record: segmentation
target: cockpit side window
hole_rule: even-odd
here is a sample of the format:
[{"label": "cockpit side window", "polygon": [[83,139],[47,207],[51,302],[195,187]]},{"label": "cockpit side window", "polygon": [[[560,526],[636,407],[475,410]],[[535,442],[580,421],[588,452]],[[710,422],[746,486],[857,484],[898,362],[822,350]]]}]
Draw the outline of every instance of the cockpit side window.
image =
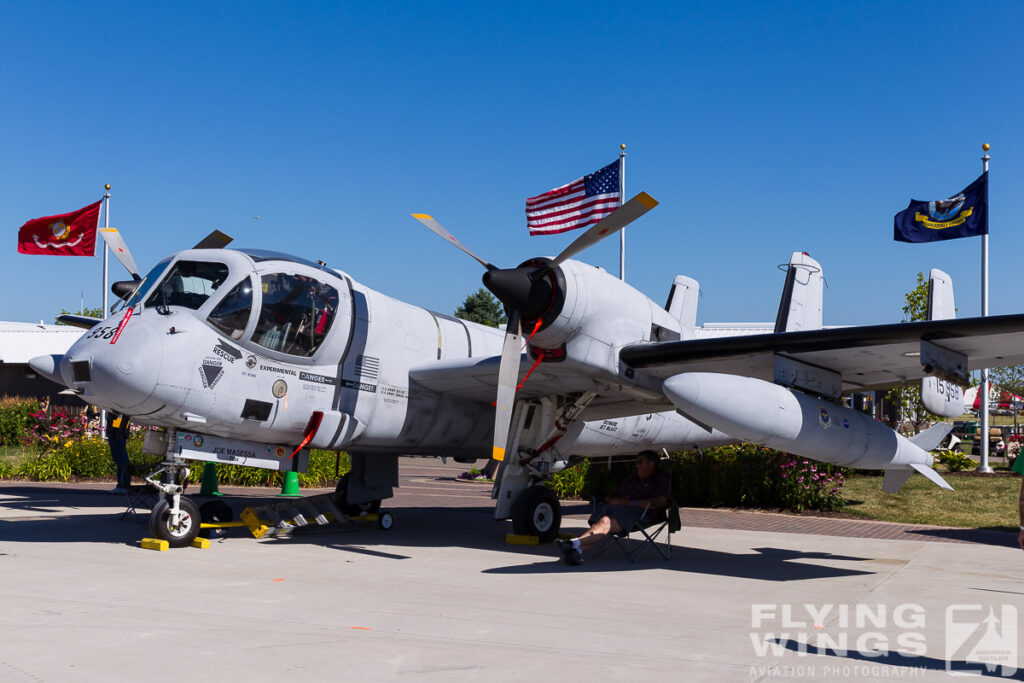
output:
[{"label": "cockpit side window", "polygon": [[233,340],[240,339],[249,320],[253,302],[252,285],[250,278],[246,278],[230,290],[207,318],[208,322]]},{"label": "cockpit side window", "polygon": [[214,262],[190,261],[177,261],[167,275],[146,301],[146,306],[180,306],[194,310],[199,308],[228,277],[229,269],[226,264]]},{"label": "cockpit side window", "polygon": [[282,273],[273,273],[262,276],[262,303],[253,339],[255,343],[271,350],[298,356],[311,356],[321,345],[331,326],[338,304],[338,293],[335,288],[308,276]]}]

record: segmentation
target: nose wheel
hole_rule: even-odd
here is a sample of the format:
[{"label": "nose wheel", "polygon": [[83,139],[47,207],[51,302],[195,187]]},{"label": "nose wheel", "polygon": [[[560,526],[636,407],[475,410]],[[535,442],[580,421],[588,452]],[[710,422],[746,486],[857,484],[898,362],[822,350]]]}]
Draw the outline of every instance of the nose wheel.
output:
[{"label": "nose wheel", "polygon": [[184,497],[179,497],[176,509],[173,503],[173,499],[161,498],[153,508],[150,516],[149,525],[150,532],[153,538],[167,541],[170,547],[184,547],[190,545],[197,535],[200,529],[201,519],[199,508],[191,499]]}]

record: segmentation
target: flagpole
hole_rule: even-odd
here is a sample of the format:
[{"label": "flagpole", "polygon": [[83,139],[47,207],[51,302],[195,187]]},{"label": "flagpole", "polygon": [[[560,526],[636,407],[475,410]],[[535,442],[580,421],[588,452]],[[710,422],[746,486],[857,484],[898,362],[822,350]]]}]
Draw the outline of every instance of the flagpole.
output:
[{"label": "flagpole", "polygon": [[[620,145],[619,165],[620,187],[620,207],[625,203],[625,160],[626,154],[625,150],[626,146],[624,143]],[[620,280],[625,281],[625,228],[620,231]]]},{"label": "flagpole", "polygon": [[[994,472],[989,463],[989,381],[987,368],[982,368],[981,373],[981,386],[980,425],[981,459],[977,471],[985,473]],[[981,285],[981,317],[988,317],[988,268],[989,236],[987,230],[982,234],[981,263],[982,278]],[[986,142],[982,147],[985,153],[981,159],[983,163],[983,173],[988,174],[990,157],[987,153],[991,146]]]},{"label": "flagpole", "polygon": [[[108,250],[105,239],[103,245],[102,274],[101,311],[101,317],[106,318],[108,314],[107,306],[108,304],[107,294],[108,288]],[[104,213],[105,217],[104,224],[104,228],[109,228],[110,198],[110,192],[111,186],[108,182],[105,186],[104,203],[105,209]]]},{"label": "flagpole", "polygon": [[[106,318],[108,314],[108,301],[107,297],[108,287],[108,248],[105,240],[102,240],[103,244],[102,276],[101,313],[101,318]],[[104,227],[109,229],[110,195],[111,184],[105,184],[104,204],[105,208],[104,213]],[[102,438],[106,440],[107,411],[102,408],[99,418],[99,425]]]}]

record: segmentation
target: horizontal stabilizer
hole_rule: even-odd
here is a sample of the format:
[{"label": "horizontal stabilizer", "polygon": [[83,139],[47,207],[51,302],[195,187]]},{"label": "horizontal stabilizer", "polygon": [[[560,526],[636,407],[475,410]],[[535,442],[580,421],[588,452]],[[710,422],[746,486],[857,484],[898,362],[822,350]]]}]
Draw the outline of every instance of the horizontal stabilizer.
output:
[{"label": "horizontal stabilizer", "polygon": [[918,463],[911,463],[911,467],[940,487],[949,490],[954,490],[952,486],[945,481],[935,470],[928,466]]},{"label": "horizontal stabilizer", "polygon": [[934,450],[948,435],[953,428],[950,423],[940,422],[914,436],[910,440],[913,444],[926,451]]},{"label": "horizontal stabilizer", "polygon": [[897,493],[908,480],[914,470],[910,469],[892,469],[885,470],[882,488],[885,493]]}]

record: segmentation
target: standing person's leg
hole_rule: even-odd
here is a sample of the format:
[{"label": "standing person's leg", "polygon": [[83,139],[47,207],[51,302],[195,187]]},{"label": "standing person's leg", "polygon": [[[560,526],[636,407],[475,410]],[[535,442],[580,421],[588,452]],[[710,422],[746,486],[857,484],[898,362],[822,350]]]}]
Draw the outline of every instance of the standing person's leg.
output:
[{"label": "standing person's leg", "polygon": [[127,490],[131,483],[130,465],[131,465],[127,450],[127,441],[115,438],[109,440],[109,445],[112,458],[114,460],[117,470],[117,488]]}]

